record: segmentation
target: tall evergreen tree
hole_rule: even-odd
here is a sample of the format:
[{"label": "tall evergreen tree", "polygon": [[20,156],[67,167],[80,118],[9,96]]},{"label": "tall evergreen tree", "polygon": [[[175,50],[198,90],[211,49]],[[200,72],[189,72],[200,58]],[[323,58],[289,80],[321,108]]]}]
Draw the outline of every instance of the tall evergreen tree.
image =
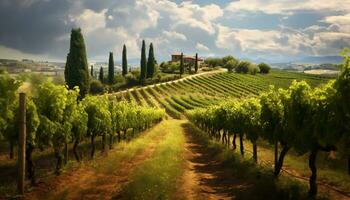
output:
[{"label": "tall evergreen tree", "polygon": [[153,45],[151,42],[149,49],[149,53],[147,65],[147,77],[150,78],[154,76],[155,69],[155,65],[156,61],[155,62],[154,52]]},{"label": "tall evergreen tree", "polygon": [[78,86],[80,90],[80,94],[81,98],[85,96],[89,91],[89,87],[90,85],[88,64],[86,54],[86,49],[84,39],[80,28],[76,29],[72,29],[71,34],[70,45],[70,49],[67,58],[65,69],[65,79],[66,83],[71,90],[76,86]]},{"label": "tall evergreen tree", "polygon": [[197,73],[198,69],[198,53],[196,53],[195,60],[195,73]]},{"label": "tall evergreen tree", "polygon": [[180,67],[180,78],[184,72],[184,64],[183,53],[181,53]]},{"label": "tall evergreen tree", "polygon": [[93,65],[91,65],[90,77],[91,75],[92,79],[94,76],[94,72]]},{"label": "tall evergreen tree", "polygon": [[125,45],[125,43],[123,47],[122,60],[122,75],[124,76],[128,73],[127,64],[128,66],[127,61],[127,50]]},{"label": "tall evergreen tree", "polygon": [[103,83],[104,83],[104,76],[103,67],[100,67],[99,78],[100,82]]},{"label": "tall evergreen tree", "polygon": [[141,56],[140,68],[141,67],[140,79],[140,83],[143,84],[146,78],[147,72],[147,66],[146,49],[145,42],[143,39],[142,43]]},{"label": "tall evergreen tree", "polygon": [[109,54],[109,58],[108,73],[108,84],[112,85],[114,82],[114,65],[113,52],[110,52]]}]

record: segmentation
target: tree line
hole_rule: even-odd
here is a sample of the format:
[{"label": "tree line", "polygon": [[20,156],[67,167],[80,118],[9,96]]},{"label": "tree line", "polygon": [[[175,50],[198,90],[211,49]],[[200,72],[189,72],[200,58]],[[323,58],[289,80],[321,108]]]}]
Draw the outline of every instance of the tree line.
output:
[{"label": "tree line", "polygon": [[[197,109],[186,112],[189,119],[205,131],[212,137],[222,141],[228,143],[230,136],[233,136],[232,146],[236,149],[236,137],[239,137],[240,149],[241,154],[244,155],[244,150],[243,141],[244,137],[252,142],[253,150],[253,160],[257,163],[257,140],[261,138],[274,145],[275,153],[274,175],[278,178],[285,156],[292,148],[301,155],[309,153],[309,167],[312,173],[309,180],[309,195],[313,197],[317,194],[317,173],[316,158],[319,151],[337,151],[348,159],[348,173],[350,174],[350,80],[350,61],[349,50],[345,49],[342,53],[344,57],[341,73],[338,78],[316,88],[312,88],[304,81],[299,82],[294,81],[288,89],[277,89],[271,86],[269,90],[263,93],[258,97],[253,97],[245,99],[235,99],[216,105],[206,108]],[[280,145],[282,147],[281,151],[277,150]]]},{"label": "tree line", "polygon": [[[26,142],[27,168],[28,178],[35,184],[35,165],[32,158],[33,152],[37,149],[41,149],[52,148],[57,162],[55,172],[59,175],[63,165],[67,163],[68,159],[68,145],[73,144],[72,148],[75,159],[78,161],[82,161],[82,155],[79,151],[79,143],[90,140],[90,157],[93,158],[95,154],[96,137],[101,137],[102,145],[102,151],[106,153],[113,145],[116,139],[119,141],[129,133],[133,135],[144,130],[149,128],[156,123],[160,122],[165,114],[164,110],[139,106],[133,103],[128,103],[124,101],[119,102],[115,99],[107,96],[87,96],[82,99],[79,96],[79,90],[77,86],[70,91],[66,86],[56,85],[51,82],[46,82],[33,89],[33,95],[27,98],[26,116],[27,120],[26,127],[27,134]],[[11,77],[6,73],[2,73],[0,77],[1,88],[0,92],[7,95],[0,94],[0,105],[2,109],[0,116],[0,138],[4,139],[10,143],[10,157],[13,158],[13,150],[18,141],[19,116],[17,92],[21,82]]]},{"label": "tree line", "polygon": [[[27,101],[27,146],[26,146],[28,177],[35,183],[35,169],[32,157],[32,153],[36,149],[52,148],[57,161],[55,173],[59,174],[63,164],[67,163],[68,155],[68,144],[73,143],[73,152],[77,161],[81,161],[81,155],[78,149],[80,143],[85,140],[90,139],[91,149],[91,158],[93,158],[95,153],[95,138],[101,135],[103,147],[103,151],[107,152],[107,138],[109,135],[109,145],[111,149],[115,137],[121,140],[121,133],[124,133],[124,138],[130,128],[134,133],[143,131],[161,120],[165,114],[164,110],[159,109],[142,107],[134,104],[135,103],[117,102],[116,99],[110,99],[106,96],[91,96],[87,95],[90,89],[90,75],[87,62],[85,42],[80,29],[73,29],[71,33],[70,48],[68,55],[65,70],[65,77],[66,85],[57,85],[47,81],[41,84],[32,86]],[[19,119],[17,92],[22,82],[11,77],[5,72],[0,72],[0,139],[4,138],[10,143],[10,158],[13,158],[13,151],[18,139],[18,117]],[[108,82],[109,84],[113,83],[114,73],[114,64],[113,53],[110,53],[109,61]],[[126,48],[124,44],[123,57],[123,74],[127,74]],[[150,51],[150,66],[154,63],[153,48]]]},{"label": "tree line", "polygon": [[[113,52],[109,52],[108,73],[105,79],[105,73],[102,67],[100,67],[98,75],[97,80],[93,80],[94,76],[94,69],[92,65],[89,70],[88,65],[85,42],[80,28],[76,29],[72,29],[71,34],[70,43],[70,47],[65,67],[65,80],[70,90],[76,86],[80,87],[80,96],[83,97],[91,91],[93,93],[102,93],[104,89],[102,84],[106,83],[110,87],[118,81],[115,77],[115,69]],[[154,76],[156,69],[156,65],[157,63],[154,54],[154,50],[152,42],[149,47],[149,54],[147,59],[146,54],[146,50],[145,41],[142,41],[141,58],[140,66],[141,72],[139,78],[139,84],[144,84],[145,80]],[[122,71],[121,73],[122,77],[127,78],[128,71],[127,50],[126,45],[123,45],[122,56]]]},{"label": "tree line", "polygon": [[269,72],[271,68],[268,64],[264,63],[259,63],[261,64],[256,65],[248,61],[243,60],[239,60],[235,58],[232,56],[224,56],[226,57],[218,58],[207,58],[204,63],[210,67],[222,67],[227,68],[228,72],[232,72],[234,70],[238,73],[245,73],[255,74],[259,72],[260,73],[265,74],[269,73]]}]

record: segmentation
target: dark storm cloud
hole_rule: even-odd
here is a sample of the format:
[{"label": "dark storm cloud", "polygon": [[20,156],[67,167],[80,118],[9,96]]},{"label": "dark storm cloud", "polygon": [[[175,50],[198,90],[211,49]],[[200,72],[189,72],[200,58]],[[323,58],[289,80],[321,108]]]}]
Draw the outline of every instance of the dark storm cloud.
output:
[{"label": "dark storm cloud", "polygon": [[73,25],[68,21],[68,11],[70,7],[70,2],[65,0],[59,0],[45,1],[42,0],[38,1],[26,1],[28,3],[23,3],[24,1],[10,1],[0,4],[0,44],[10,48],[17,49],[23,52],[35,54],[44,54],[49,50],[56,48],[57,49],[66,49],[62,47],[67,45],[58,40],[58,38],[69,32]]}]

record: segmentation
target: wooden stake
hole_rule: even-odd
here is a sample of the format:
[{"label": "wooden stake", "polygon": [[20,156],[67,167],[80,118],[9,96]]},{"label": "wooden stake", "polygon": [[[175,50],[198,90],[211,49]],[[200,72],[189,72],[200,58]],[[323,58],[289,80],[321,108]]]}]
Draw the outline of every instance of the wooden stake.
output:
[{"label": "wooden stake", "polygon": [[24,194],[25,171],[25,163],[26,157],[25,159],[26,139],[26,97],[25,93],[20,93],[19,96],[19,114],[20,112],[19,128],[20,132],[19,133],[18,154],[18,193],[22,195]]}]

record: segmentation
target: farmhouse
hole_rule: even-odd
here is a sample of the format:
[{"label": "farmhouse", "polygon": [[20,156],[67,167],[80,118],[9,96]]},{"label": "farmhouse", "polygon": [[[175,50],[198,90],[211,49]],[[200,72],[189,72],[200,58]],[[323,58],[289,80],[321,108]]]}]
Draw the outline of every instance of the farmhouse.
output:
[{"label": "farmhouse", "polygon": [[[194,64],[196,59],[195,60],[195,56],[193,56],[183,55],[184,64],[185,63],[189,63]],[[180,62],[181,60],[181,54],[172,54],[171,57],[171,61],[174,62]],[[199,65],[204,61],[203,59],[198,57],[198,65]]]}]

